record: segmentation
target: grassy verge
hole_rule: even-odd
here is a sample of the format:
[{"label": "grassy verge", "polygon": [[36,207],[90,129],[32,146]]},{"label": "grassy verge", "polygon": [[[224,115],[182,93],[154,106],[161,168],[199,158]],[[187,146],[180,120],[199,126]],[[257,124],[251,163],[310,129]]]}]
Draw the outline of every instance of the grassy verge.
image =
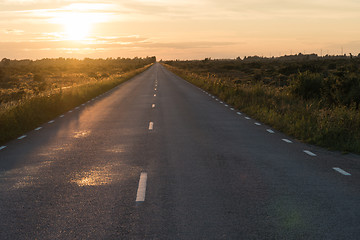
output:
[{"label": "grassy verge", "polygon": [[50,120],[89,100],[98,95],[103,93],[128,80],[149,68],[153,64],[149,64],[141,68],[124,73],[120,76],[112,77],[99,81],[93,82],[59,90],[48,92],[21,100],[15,104],[5,106],[0,109],[0,144],[4,143],[20,135],[33,129],[41,124]]},{"label": "grassy verge", "polygon": [[236,84],[230,81],[214,76],[197,73],[180,68],[164,64],[171,71],[197,86],[202,88],[216,96],[231,105],[253,117],[275,128],[304,142],[318,145],[333,150],[339,150],[345,152],[349,152],[360,153],[360,112],[357,108],[356,104],[349,106],[325,106],[319,101],[315,101],[299,98],[289,93],[288,89],[266,85],[261,83],[251,84],[245,82]]}]

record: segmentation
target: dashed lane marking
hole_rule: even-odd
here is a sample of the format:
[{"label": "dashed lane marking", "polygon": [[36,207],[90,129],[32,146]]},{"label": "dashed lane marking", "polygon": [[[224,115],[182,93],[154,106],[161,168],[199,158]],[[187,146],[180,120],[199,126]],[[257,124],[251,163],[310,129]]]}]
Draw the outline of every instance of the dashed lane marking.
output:
[{"label": "dashed lane marking", "polygon": [[60,118],[63,118],[64,116],[65,115],[61,115]]},{"label": "dashed lane marking", "polygon": [[154,97],[156,97],[156,94],[154,94]]},{"label": "dashed lane marking", "polygon": [[237,112],[238,115],[242,115],[242,113],[241,112]]},{"label": "dashed lane marking", "polygon": [[43,128],[41,127],[39,127],[34,130],[36,131],[38,131]]},{"label": "dashed lane marking", "polygon": [[334,170],[346,176],[351,176],[351,174],[347,172],[342,169],[337,167],[333,167]]},{"label": "dashed lane marking", "polygon": [[266,130],[266,131],[273,134],[275,132],[273,130],[269,129]]},{"label": "dashed lane marking", "polygon": [[292,143],[292,141],[287,139],[283,139],[281,140],[287,143]]},{"label": "dashed lane marking", "polygon": [[55,122],[56,121],[52,120],[48,122],[50,124]]},{"label": "dashed lane marking", "polygon": [[222,103],[224,102],[220,101],[221,104],[224,104]]},{"label": "dashed lane marking", "polygon": [[257,122],[253,123],[258,126],[262,125],[261,124]]},{"label": "dashed lane marking", "polygon": [[140,175],[139,184],[138,186],[136,199],[136,203],[140,203],[145,201],[146,188],[147,180],[147,174],[146,172],[142,172]]},{"label": "dashed lane marking", "polygon": [[152,104],[152,108],[155,108],[155,104]]},{"label": "dashed lane marking", "polygon": [[245,119],[250,120],[252,118],[246,117],[245,118]]},{"label": "dashed lane marking", "polygon": [[317,156],[316,154],[312,152],[307,150],[303,150],[303,152],[309,155],[314,157]]},{"label": "dashed lane marking", "polygon": [[153,130],[154,124],[155,123],[151,122],[149,124],[149,130]]},{"label": "dashed lane marking", "polygon": [[1,146],[0,149],[1,150],[5,149],[7,146]]},{"label": "dashed lane marking", "polygon": [[234,111],[234,108],[230,108],[230,110]]},{"label": "dashed lane marking", "polygon": [[71,111],[67,111],[70,113],[72,113],[72,110],[69,110]]},{"label": "dashed lane marking", "polygon": [[23,135],[19,137],[16,139],[20,140],[26,137],[27,137],[27,135]]},{"label": "dashed lane marking", "polygon": [[228,107],[228,105],[226,104],[223,106]]}]

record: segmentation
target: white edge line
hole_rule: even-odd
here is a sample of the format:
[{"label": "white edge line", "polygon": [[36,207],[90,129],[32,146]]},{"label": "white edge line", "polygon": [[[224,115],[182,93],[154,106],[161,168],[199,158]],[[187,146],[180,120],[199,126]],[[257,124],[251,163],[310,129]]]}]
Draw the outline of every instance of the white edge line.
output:
[{"label": "white edge line", "polygon": [[351,174],[347,172],[342,169],[337,167],[333,167],[333,171],[334,170],[346,176],[351,176]]},{"label": "white edge line", "polygon": [[137,191],[136,201],[137,203],[146,201],[145,200],[146,189],[147,179],[147,174],[146,172],[142,172],[140,175],[139,183]]},{"label": "white edge line", "polygon": [[303,152],[309,155],[314,157],[317,156],[316,154],[311,152],[312,151],[304,150],[303,151]]},{"label": "white edge line", "polygon": [[1,150],[5,149],[7,146],[1,146],[0,149]]},{"label": "white edge line", "polygon": [[20,140],[26,137],[27,137],[27,135],[23,135],[19,137],[16,139]]}]

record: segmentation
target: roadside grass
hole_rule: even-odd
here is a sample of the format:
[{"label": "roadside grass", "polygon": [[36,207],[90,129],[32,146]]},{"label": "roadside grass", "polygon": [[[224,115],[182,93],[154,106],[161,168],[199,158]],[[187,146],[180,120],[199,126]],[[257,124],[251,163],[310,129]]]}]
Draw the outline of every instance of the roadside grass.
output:
[{"label": "roadside grass", "polygon": [[184,79],[216,96],[228,104],[231,105],[254,118],[267,124],[278,130],[294,137],[304,142],[318,145],[333,150],[348,152],[360,153],[360,113],[355,104],[349,106],[337,105],[328,106],[317,100],[300,98],[291,93],[291,86],[276,86],[261,84],[263,83],[250,84],[244,81],[239,83],[235,83],[210,74],[203,74],[162,63],[166,67],[171,71]]},{"label": "roadside grass", "polygon": [[25,98],[20,100],[15,103],[3,105],[0,109],[0,145],[23,134],[50,120],[99,95],[106,92],[149,68],[152,64],[145,65],[147,66],[126,72],[121,75],[115,75],[99,81],[94,81],[79,85],[62,89],[58,89]]}]

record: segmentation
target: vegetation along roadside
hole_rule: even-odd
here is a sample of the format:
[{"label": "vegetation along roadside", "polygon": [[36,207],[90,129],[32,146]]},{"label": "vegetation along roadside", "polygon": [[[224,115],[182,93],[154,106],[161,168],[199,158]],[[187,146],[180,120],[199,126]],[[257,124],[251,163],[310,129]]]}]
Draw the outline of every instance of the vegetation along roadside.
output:
[{"label": "vegetation along roadside", "polygon": [[123,58],[111,59],[86,59],[82,60],[61,58],[57,59],[46,59],[34,61],[30,60],[15,60],[3,59],[0,63],[0,144],[8,141],[33,129],[43,123],[48,121],[93,98],[111,89],[145,70],[156,61],[155,57],[128,59]]},{"label": "vegetation along roadside", "polygon": [[333,56],[321,57],[314,55],[303,55],[299,54],[280,58],[267,58],[251,57],[243,59],[229,60],[215,60],[207,59],[200,61],[167,61],[162,63],[171,71],[197,86],[201,87],[231,105],[253,117],[273,127],[302,141],[331,149],[346,152],[360,153],[360,57]]}]

